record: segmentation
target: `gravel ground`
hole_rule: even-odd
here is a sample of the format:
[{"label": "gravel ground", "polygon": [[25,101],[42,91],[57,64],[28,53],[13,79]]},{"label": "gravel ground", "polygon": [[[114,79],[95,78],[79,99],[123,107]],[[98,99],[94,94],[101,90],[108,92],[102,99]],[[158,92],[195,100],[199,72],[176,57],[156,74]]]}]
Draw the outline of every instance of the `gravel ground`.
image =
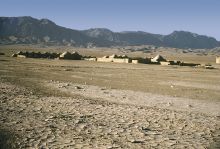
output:
[{"label": "gravel ground", "polygon": [[[81,95],[79,90],[84,90],[83,92],[88,92],[86,90],[90,90],[89,86],[77,86],[74,84],[51,82],[45,85],[58,88],[62,91],[68,91],[74,96],[70,97],[48,97],[38,96],[26,89],[6,83],[0,82],[0,121],[1,131],[0,148],[12,147],[17,148],[101,148],[99,149],[108,148],[177,148],[206,148],[212,146],[214,149],[220,147],[218,143],[220,136],[220,119],[219,115],[190,110],[179,110],[162,107],[137,104],[129,102],[121,103],[119,97],[111,96],[115,91],[110,89],[105,89],[97,88],[109,95],[112,100],[102,100],[102,98],[96,98],[93,94],[97,93],[97,96],[101,95],[98,90],[94,90],[90,97],[85,93]],[[133,96],[134,100],[140,96]],[[7,132],[7,136],[2,132]],[[162,96],[157,96],[162,98]]]}]

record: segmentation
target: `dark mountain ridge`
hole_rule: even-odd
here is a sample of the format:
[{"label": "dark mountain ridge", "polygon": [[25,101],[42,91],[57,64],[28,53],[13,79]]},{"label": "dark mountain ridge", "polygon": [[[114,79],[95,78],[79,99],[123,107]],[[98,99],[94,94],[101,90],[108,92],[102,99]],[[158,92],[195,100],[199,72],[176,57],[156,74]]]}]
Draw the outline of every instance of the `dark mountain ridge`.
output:
[{"label": "dark mountain ridge", "polygon": [[47,19],[40,19],[40,20],[30,17],[0,17],[0,44],[18,44],[22,43],[27,44],[35,44],[39,43],[57,45],[68,45],[89,47],[94,46],[107,47],[111,46],[134,45],[147,45],[164,46],[178,48],[190,48],[194,49],[196,48],[207,49],[214,48],[220,46],[220,42],[214,38],[189,32],[183,31],[175,31],[168,35],[163,35],[155,34],[139,31],[114,32],[108,29],[102,28],[94,28],[86,30],[76,30],[63,27],[57,25],[53,22]]},{"label": "dark mountain ridge", "polygon": [[62,44],[66,45],[67,44],[78,46],[83,45],[94,43],[100,46],[110,46],[111,42],[103,40],[94,38],[84,35],[81,31],[70,29],[56,25],[55,23],[51,21],[46,19],[42,19],[40,20],[30,17],[1,17],[0,20],[0,37],[1,41],[10,43],[12,44],[17,43],[45,43]]}]

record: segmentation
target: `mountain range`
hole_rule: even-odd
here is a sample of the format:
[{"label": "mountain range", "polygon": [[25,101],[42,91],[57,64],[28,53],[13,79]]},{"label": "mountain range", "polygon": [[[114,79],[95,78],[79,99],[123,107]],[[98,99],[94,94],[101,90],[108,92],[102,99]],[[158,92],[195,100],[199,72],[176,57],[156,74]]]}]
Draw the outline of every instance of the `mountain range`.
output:
[{"label": "mountain range", "polygon": [[0,44],[35,44],[60,45],[66,45],[75,46],[92,47],[96,46],[99,47],[122,46],[132,45],[130,46],[145,45],[149,45],[170,47],[179,48],[204,49],[208,49],[215,48],[220,46],[220,42],[215,39],[215,38],[184,31],[175,31],[170,34],[166,35],[155,34],[139,31],[134,31],[114,32],[108,29],[102,28],[94,28],[86,30],[76,30],[62,27],[47,19],[38,19],[27,16],[23,17],[0,17]]}]

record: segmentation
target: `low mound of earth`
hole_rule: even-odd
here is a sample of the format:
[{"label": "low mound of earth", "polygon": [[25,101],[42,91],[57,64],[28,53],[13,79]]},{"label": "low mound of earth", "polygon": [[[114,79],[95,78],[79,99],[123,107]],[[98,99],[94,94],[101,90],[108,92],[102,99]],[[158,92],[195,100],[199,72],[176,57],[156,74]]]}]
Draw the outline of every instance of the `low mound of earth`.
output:
[{"label": "low mound of earth", "polygon": [[[219,111],[217,107],[220,103],[206,103],[206,110],[204,104],[197,104],[189,100],[185,102],[174,98],[138,92],[109,89],[93,86],[58,82],[54,81],[46,81],[45,86],[59,90],[62,92],[68,92],[74,96],[70,97],[36,96],[27,89],[7,83],[0,82],[0,97],[1,101],[0,108],[0,121],[1,129],[10,132],[12,137],[5,137],[0,140],[0,145],[4,147],[25,148],[202,148],[211,147],[215,148],[219,147],[220,126]],[[178,106],[184,106],[188,104],[192,105],[178,110]],[[210,114],[209,106],[217,113]],[[199,109],[194,108],[198,105]],[[143,98],[147,98],[143,102]]]}]

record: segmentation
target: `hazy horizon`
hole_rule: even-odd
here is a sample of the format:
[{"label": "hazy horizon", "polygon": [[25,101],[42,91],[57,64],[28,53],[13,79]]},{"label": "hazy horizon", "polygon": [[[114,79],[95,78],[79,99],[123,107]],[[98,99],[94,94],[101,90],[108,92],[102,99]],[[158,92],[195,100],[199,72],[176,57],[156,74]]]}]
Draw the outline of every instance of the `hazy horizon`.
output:
[{"label": "hazy horizon", "polygon": [[60,1],[56,0],[52,1],[46,1],[40,0],[36,1],[32,0],[22,0],[18,1],[12,0],[1,0],[0,12],[1,16],[9,17],[28,16],[39,19],[46,18],[56,23],[57,25],[73,29],[82,30],[93,28],[106,28],[115,32],[128,31],[142,31],[150,33],[166,35],[171,33],[174,31],[187,31],[201,35],[204,35],[215,38],[220,42],[220,32],[218,32],[220,24],[219,18],[220,12],[218,8],[220,5],[220,1],[216,0],[196,0],[192,1],[188,0],[183,1],[173,0],[162,1],[162,0],[110,0],[95,0],[91,1],[87,0],[70,0]]}]

